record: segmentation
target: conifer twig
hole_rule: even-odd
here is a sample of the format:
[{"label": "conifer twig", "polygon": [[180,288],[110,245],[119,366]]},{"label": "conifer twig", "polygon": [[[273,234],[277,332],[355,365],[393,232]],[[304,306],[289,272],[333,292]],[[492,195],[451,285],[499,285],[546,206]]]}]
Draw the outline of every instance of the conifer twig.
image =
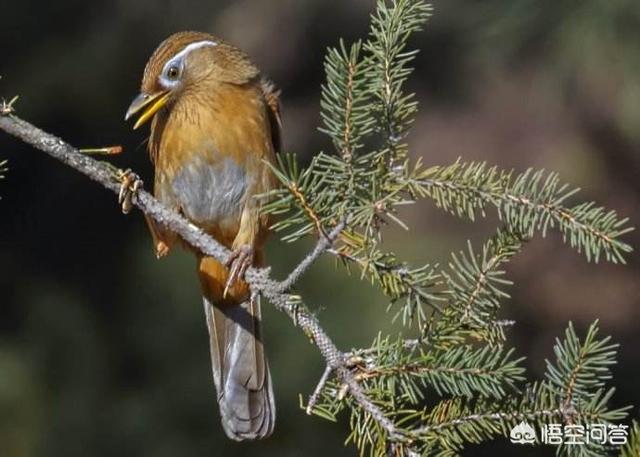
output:
[{"label": "conifer twig", "polygon": [[344,229],[346,225],[346,219],[337,224],[333,230],[327,234],[324,230],[320,231],[319,239],[315,247],[292,271],[285,280],[282,281],[279,286],[279,292],[287,292],[319,257],[329,249],[340,234]]},{"label": "conifer twig", "polygon": [[313,409],[319,398],[321,393],[325,386],[329,378],[329,377],[333,370],[330,366],[327,366],[324,371],[314,391],[310,397],[306,408],[306,412],[309,416],[311,414]]}]

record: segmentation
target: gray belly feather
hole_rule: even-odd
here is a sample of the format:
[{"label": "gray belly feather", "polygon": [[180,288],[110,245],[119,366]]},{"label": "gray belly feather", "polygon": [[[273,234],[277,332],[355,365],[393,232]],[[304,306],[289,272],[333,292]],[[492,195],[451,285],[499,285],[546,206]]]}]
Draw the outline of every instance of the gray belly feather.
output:
[{"label": "gray belly feather", "polygon": [[239,217],[246,188],[246,178],[244,170],[231,159],[227,159],[213,166],[212,164],[201,159],[195,159],[190,163],[184,166],[177,174],[172,183],[173,193],[184,214],[193,221],[205,224],[218,223],[230,217]]}]

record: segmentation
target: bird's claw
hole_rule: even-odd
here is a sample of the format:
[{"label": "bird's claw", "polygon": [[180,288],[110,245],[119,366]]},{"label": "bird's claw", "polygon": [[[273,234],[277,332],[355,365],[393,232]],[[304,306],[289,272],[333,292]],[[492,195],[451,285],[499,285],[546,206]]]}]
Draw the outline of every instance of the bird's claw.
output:
[{"label": "bird's claw", "polygon": [[156,255],[157,259],[160,259],[168,254],[170,250],[169,246],[164,242],[159,240],[156,244]]},{"label": "bird's claw", "polygon": [[248,245],[243,245],[233,250],[226,263],[227,268],[229,268],[229,274],[224,291],[223,296],[226,297],[228,292],[237,280],[242,280],[247,270],[253,264],[254,251],[252,247]]},{"label": "bird's claw", "polygon": [[118,196],[118,201],[121,206],[123,214],[129,213],[133,206],[133,199],[139,189],[143,187],[143,182],[138,175],[129,169],[125,170],[119,170],[117,174],[117,178],[120,182],[120,188]]}]

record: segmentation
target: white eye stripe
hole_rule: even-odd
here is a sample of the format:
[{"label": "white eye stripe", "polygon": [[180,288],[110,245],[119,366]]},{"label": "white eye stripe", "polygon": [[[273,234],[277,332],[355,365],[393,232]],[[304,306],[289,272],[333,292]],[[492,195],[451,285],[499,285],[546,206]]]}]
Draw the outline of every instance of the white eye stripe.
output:
[{"label": "white eye stripe", "polygon": [[176,54],[166,62],[159,77],[159,81],[161,85],[167,88],[171,88],[178,84],[178,81],[171,79],[167,79],[166,75],[171,67],[178,67],[181,72],[185,57],[191,52],[197,49],[208,46],[218,46],[217,42],[210,40],[203,40],[201,41],[195,42],[188,45]]},{"label": "white eye stripe", "polygon": [[183,59],[187,55],[191,52],[197,49],[208,46],[217,46],[218,44],[217,42],[209,40],[204,40],[202,41],[195,42],[188,45],[182,50],[177,53],[169,60],[167,64],[176,61]]}]

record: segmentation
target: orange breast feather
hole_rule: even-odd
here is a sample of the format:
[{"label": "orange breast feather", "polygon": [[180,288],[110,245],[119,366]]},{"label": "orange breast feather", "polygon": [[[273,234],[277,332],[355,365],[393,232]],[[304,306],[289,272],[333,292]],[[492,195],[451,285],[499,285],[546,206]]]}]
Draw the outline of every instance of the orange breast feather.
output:
[{"label": "orange breast feather", "polygon": [[[155,181],[155,194],[161,201],[179,210],[197,225],[205,229],[225,244],[230,245],[238,230],[242,211],[248,198],[269,190],[272,185],[272,177],[262,159],[273,160],[274,154],[270,123],[265,102],[259,89],[251,85],[242,86],[228,85],[205,97],[185,94],[164,119],[160,118],[153,123],[150,145],[156,168]],[[154,144],[158,150],[154,155]]]}]

